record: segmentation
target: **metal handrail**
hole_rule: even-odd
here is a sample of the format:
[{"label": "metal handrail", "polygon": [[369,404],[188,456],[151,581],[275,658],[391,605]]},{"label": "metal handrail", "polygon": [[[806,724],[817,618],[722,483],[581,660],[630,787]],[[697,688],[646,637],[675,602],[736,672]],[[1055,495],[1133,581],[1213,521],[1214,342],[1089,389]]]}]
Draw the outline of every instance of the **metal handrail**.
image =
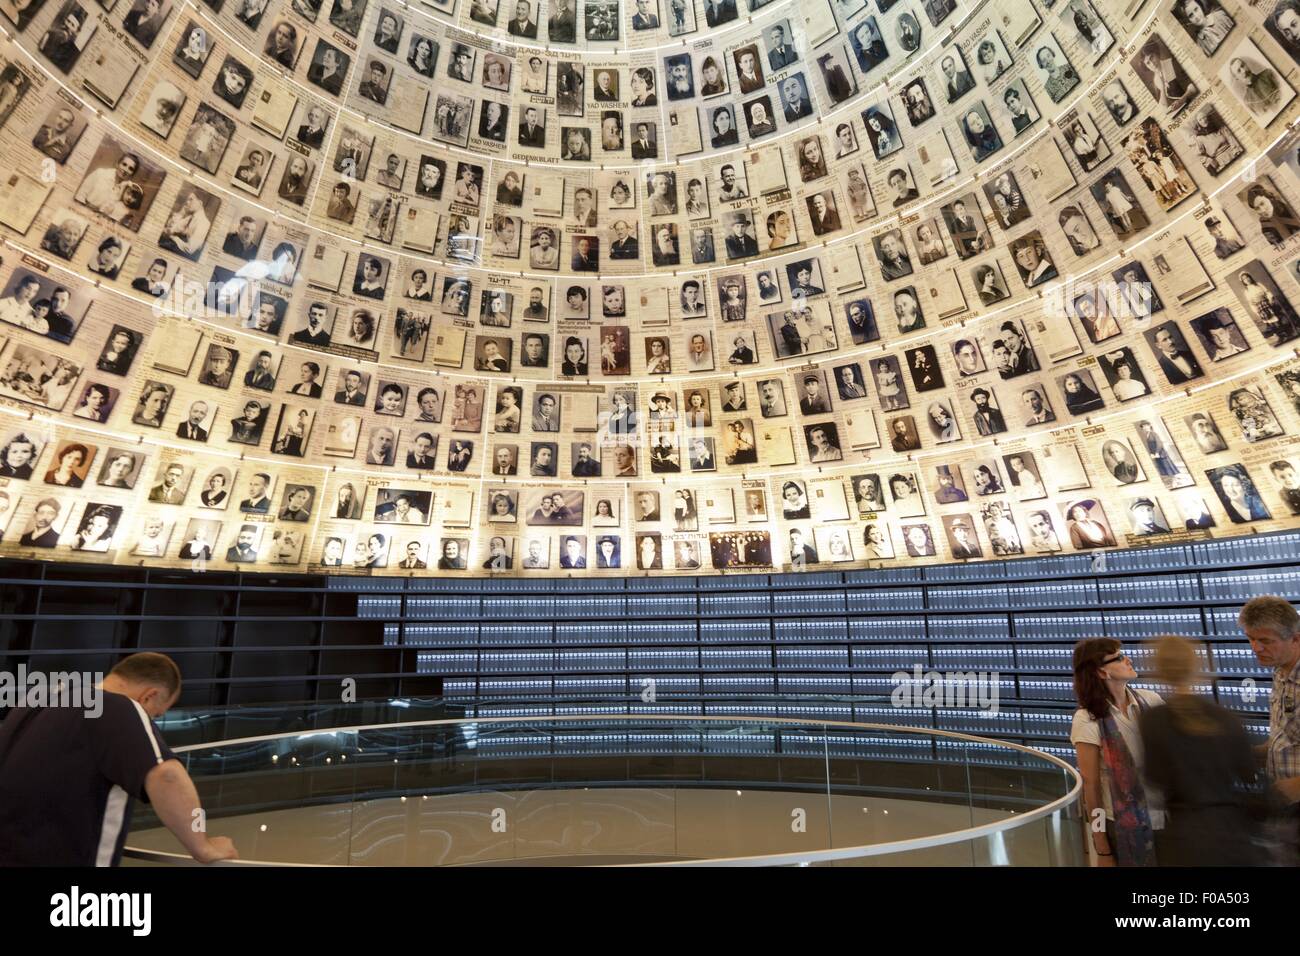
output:
[{"label": "metal handrail", "polygon": [[[713,722],[731,724],[785,724],[800,727],[815,727],[930,735],[1019,751],[1058,767],[1074,780],[1068,793],[1036,809],[1017,815],[1011,821],[999,821],[931,836],[882,843],[812,851],[639,864],[613,864],[617,866],[745,866],[802,865],[898,853],[959,843],[1017,828],[1057,813],[1079,800],[1083,781],[1076,768],[1052,754],[1020,744],[947,730],[840,721],[815,721],[777,717],[737,717],[722,715],[651,715],[585,715],[467,718],[360,725],[239,738],[174,748],[175,753],[189,753],[226,746],[370,730],[479,724],[615,722]],[[147,862],[203,866],[184,854],[126,846],[122,856]],[[253,860],[230,860],[211,864],[219,866],[274,866],[315,867],[327,865]]]}]

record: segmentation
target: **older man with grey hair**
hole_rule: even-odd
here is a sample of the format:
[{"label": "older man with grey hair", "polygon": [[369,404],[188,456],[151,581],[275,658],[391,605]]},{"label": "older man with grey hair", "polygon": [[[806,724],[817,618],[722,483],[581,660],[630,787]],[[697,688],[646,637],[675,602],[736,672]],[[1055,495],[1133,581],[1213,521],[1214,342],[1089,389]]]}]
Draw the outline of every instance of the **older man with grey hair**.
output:
[{"label": "older man with grey hair", "polygon": [[1272,695],[1270,705],[1270,731],[1267,743],[1262,746],[1265,769],[1276,804],[1272,830],[1277,843],[1278,862],[1287,865],[1300,865],[1300,615],[1288,601],[1278,596],[1259,596],[1247,602],[1240,613],[1239,622],[1259,663],[1272,669]]}]

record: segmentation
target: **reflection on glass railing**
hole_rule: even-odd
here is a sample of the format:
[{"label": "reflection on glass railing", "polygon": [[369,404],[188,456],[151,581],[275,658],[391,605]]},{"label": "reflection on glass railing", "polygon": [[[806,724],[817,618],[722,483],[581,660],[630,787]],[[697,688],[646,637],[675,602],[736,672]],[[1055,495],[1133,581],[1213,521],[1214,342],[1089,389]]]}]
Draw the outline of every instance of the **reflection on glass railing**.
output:
[{"label": "reflection on glass railing", "polygon": [[[773,863],[1075,864],[1082,860],[1077,774],[1062,761],[1016,744],[942,731],[895,726],[718,715],[709,717],[588,715],[453,719],[332,728],[307,727],[254,739],[226,740],[180,750],[201,794],[212,833],[233,835],[245,861],[345,865],[436,865],[486,863],[683,863],[752,856]],[[147,813],[139,816],[129,842],[141,855],[179,849],[173,838]],[[300,721],[349,711],[307,704],[280,715]],[[429,706],[442,702],[388,701],[389,713]],[[235,718],[272,719],[271,708],[252,708]]]}]

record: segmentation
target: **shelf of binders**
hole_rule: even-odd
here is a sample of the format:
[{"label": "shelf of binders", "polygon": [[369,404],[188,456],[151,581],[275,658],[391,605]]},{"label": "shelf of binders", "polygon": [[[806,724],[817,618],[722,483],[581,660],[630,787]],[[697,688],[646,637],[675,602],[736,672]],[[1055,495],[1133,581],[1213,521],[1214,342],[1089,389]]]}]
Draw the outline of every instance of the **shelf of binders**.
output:
[{"label": "shelf of binders", "polygon": [[[1183,620],[1145,614],[1099,621],[1094,627],[1056,631],[1053,627],[1015,622],[1014,629],[1006,620],[996,629],[985,620],[976,628],[958,628],[951,622],[935,623],[929,637],[899,637],[881,629],[835,626],[838,622],[778,621],[717,622],[717,627],[700,627],[698,637],[695,627],[661,627],[650,634],[640,634],[613,623],[607,628],[599,624],[557,625],[553,632],[549,625],[484,625],[480,634],[476,625],[393,624],[386,635],[401,635],[405,647],[477,647],[488,649],[563,647],[603,644],[645,644],[774,646],[778,651],[793,644],[817,642],[827,646],[857,645],[865,639],[897,647],[966,646],[977,643],[1003,644],[1007,649],[1058,642],[1049,646],[1064,670],[1070,669],[1070,652],[1075,642],[1086,637],[1105,636],[1136,644],[1129,648],[1137,660],[1146,653],[1141,643],[1173,632],[1201,642],[1213,636],[1201,632],[1199,618]],[[1216,646],[1224,661],[1236,667],[1248,666],[1253,656],[1243,638],[1237,643],[1219,641]]]},{"label": "shelf of binders", "polygon": [[[1106,605],[1114,610],[1123,610],[1213,608],[1240,608],[1242,601],[1225,600],[1167,600],[1135,600],[1131,603]],[[488,623],[511,623],[521,620],[535,620],[539,617],[556,622],[573,622],[592,621],[591,613],[576,612],[571,614],[531,614],[526,617],[514,614],[482,615],[467,615]],[[847,611],[801,611],[801,615],[808,618],[829,619],[843,618],[847,615],[850,619],[871,617],[891,618],[895,612],[889,609],[851,609]],[[950,614],[986,614],[991,611],[1009,613],[1032,609],[1025,606],[998,605],[994,606],[956,606],[934,607],[928,609]],[[405,619],[409,621],[436,621],[449,617],[466,617],[461,610],[444,615],[436,613],[436,609],[426,609],[417,613],[407,612]],[[1074,604],[1039,605],[1060,612],[1095,612],[1098,606],[1096,600]],[[766,619],[772,616],[772,611],[755,610],[735,611],[728,612],[728,618]],[[707,620],[706,614],[663,615],[662,621]],[[927,609],[909,606],[905,611],[914,612]],[[346,618],[326,618],[323,620],[349,620]],[[210,621],[218,618],[203,618]]]}]

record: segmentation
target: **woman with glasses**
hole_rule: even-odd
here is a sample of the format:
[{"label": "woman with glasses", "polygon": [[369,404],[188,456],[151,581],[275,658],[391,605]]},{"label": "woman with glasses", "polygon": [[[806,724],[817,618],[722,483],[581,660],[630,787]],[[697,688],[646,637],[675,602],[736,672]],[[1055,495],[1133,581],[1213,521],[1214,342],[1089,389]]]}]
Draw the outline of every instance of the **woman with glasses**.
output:
[{"label": "woman with glasses", "polygon": [[1116,639],[1094,638],[1080,641],[1073,650],[1074,689],[1079,706],[1073,717],[1071,735],[1084,785],[1084,798],[1092,841],[1100,866],[1156,866],[1155,833],[1165,827],[1162,797],[1143,778],[1144,757],[1138,724],[1145,712],[1164,703],[1156,693],[1127,686],[1138,677],[1131,660]]}]

